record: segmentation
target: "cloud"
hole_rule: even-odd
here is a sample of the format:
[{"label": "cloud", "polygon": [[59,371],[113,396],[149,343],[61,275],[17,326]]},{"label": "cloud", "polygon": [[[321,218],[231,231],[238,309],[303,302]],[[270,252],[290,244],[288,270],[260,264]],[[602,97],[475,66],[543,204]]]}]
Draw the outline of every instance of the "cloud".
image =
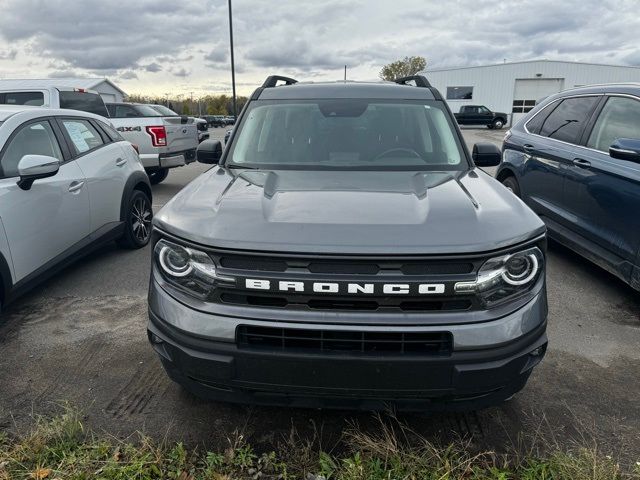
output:
[{"label": "cloud", "polygon": [[65,69],[66,70],[59,70],[53,71],[48,74],[48,78],[54,78],[58,79],[63,78],[86,78],[87,75],[77,71],[73,70],[69,70]]},{"label": "cloud", "polygon": [[4,0],[0,20],[0,33],[8,41],[30,41],[43,56],[50,56],[68,62],[72,67],[96,70],[135,68],[142,59],[161,53],[170,55],[181,53],[191,45],[203,41],[224,25],[224,17],[217,13],[223,8],[210,1],[164,3],[160,9],[156,0],[138,0],[134,1],[114,0],[107,2],[100,0],[83,0],[81,7],[65,0]]},{"label": "cloud", "polygon": [[[640,49],[636,41],[640,25],[636,0],[478,0],[459,0],[443,3],[436,0],[405,0],[401,3],[384,0],[286,0],[267,2],[259,0],[234,2],[234,39],[237,80],[248,84],[246,90],[259,85],[266,75],[276,73],[317,80],[342,78],[343,65],[348,65],[349,79],[376,79],[382,65],[408,55],[424,55],[430,68],[473,65],[545,58],[550,59],[640,65]],[[33,72],[34,76],[59,75],[61,71],[94,76],[114,76],[130,90],[127,84],[161,93],[182,89],[189,91],[197,85],[215,85],[219,89],[228,88],[230,77],[229,39],[226,2],[215,0],[163,3],[159,9],[157,0],[3,0],[0,21],[0,60],[8,60],[16,72]],[[170,75],[152,75],[164,71]]]},{"label": "cloud", "polygon": [[130,70],[129,70],[117,75],[120,77],[119,78],[127,80],[128,79],[137,79],[138,77],[136,73]]},{"label": "cloud", "polygon": [[220,45],[209,52],[208,54],[204,55],[204,60],[215,64],[220,63],[227,63],[229,60],[229,55],[228,50],[224,49]]},{"label": "cloud", "polygon": [[142,67],[145,71],[153,73],[156,73],[163,70],[162,66],[155,62],[151,63]]},{"label": "cloud", "polygon": [[15,48],[10,50],[0,50],[0,60],[15,60],[16,57],[18,52]]},{"label": "cloud", "polygon": [[172,70],[173,75],[177,77],[181,77],[183,78],[187,77],[192,73],[184,68],[181,68],[173,71]]}]

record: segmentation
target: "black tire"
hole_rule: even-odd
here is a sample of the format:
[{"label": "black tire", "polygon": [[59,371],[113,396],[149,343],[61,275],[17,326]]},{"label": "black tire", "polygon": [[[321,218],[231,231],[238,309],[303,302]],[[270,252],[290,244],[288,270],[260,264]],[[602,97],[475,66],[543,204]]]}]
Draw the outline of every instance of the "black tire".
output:
[{"label": "black tire", "polygon": [[502,179],[501,183],[515,195],[519,197],[520,197],[520,188],[518,183],[515,177],[511,175],[510,175]]},{"label": "black tire", "polygon": [[502,119],[495,119],[492,124],[491,123],[493,129],[498,129],[496,130],[502,129],[505,123]]},{"label": "black tire", "polygon": [[141,248],[147,245],[151,237],[151,223],[153,216],[152,208],[150,200],[146,193],[139,190],[134,190],[128,200],[125,221],[125,230],[122,237],[118,241],[119,246],[130,249],[136,249]]},{"label": "black tire", "polygon": [[165,168],[159,169],[151,170],[147,172],[149,179],[150,183],[153,185],[159,184],[167,178],[169,169]]}]

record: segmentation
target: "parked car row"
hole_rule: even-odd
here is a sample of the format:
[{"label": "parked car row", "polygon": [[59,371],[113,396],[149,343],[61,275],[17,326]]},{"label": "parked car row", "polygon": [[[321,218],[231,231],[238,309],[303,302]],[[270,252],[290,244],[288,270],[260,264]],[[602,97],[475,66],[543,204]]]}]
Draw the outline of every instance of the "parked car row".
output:
[{"label": "parked car row", "polygon": [[[207,140],[198,145],[196,120],[150,105],[110,102],[106,115],[59,108],[70,105],[100,110],[93,92],[63,88],[8,92],[15,104],[0,107],[0,309],[39,281],[104,242],[115,240],[127,249],[152,244],[148,338],[169,376],[188,390],[203,397],[249,403],[366,408],[385,408],[389,402],[403,409],[468,409],[498,404],[521,390],[547,350],[546,233],[600,264],[640,291],[640,86],[618,85],[583,87],[549,97],[506,134],[502,152],[495,145],[479,143],[469,153],[455,118],[436,89],[422,76],[402,78],[390,85],[370,82],[300,84],[291,78],[272,76],[255,92],[225,142]],[[214,166],[188,185],[153,218],[150,185],[168,168],[195,160]],[[496,180],[476,167],[499,166]]]},{"label": "parked car row", "polygon": [[215,128],[228,126],[229,125],[234,125],[236,120],[234,116],[212,115],[204,115],[200,117],[207,122],[210,127],[215,127]]},{"label": "parked car row", "polygon": [[198,119],[179,115],[165,107],[131,103],[110,103],[106,105],[98,93],[87,89],[67,87],[52,80],[0,80],[0,104],[34,106],[70,109],[93,113],[105,117],[125,139],[131,142],[140,153],[140,158],[152,184],[160,183],[167,177],[169,169],[187,165],[195,161],[196,149],[199,142],[209,137],[198,125],[206,123]]}]

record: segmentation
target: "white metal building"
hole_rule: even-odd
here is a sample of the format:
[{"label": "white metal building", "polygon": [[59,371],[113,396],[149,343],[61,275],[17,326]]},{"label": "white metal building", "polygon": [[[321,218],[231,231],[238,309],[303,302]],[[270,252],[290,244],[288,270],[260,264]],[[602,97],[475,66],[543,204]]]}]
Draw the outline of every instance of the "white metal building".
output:
[{"label": "white metal building", "polygon": [[5,79],[1,80],[3,87],[10,88],[27,88],[50,87],[66,87],[79,88],[93,90],[99,93],[105,102],[122,102],[127,95],[123,90],[118,87],[111,81],[105,78],[49,78],[45,79]]},{"label": "white metal building", "polygon": [[592,84],[623,82],[640,82],[640,67],[635,67],[549,60],[536,60],[481,66],[435,69],[428,69],[424,72],[431,84],[437,88],[447,100],[453,112],[458,112],[462,105],[484,105],[492,110],[512,114],[512,122],[518,120],[534,107],[536,102],[552,94],[568,88]]}]

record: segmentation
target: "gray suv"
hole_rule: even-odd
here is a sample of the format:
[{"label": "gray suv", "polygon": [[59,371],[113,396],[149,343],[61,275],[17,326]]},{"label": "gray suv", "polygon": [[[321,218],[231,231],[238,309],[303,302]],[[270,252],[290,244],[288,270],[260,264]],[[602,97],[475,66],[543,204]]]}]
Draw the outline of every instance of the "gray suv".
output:
[{"label": "gray suv", "polygon": [[300,83],[285,77],[270,77],[251,96],[223,153],[220,142],[206,141],[199,148],[199,161],[219,164],[182,189],[154,218],[153,255],[149,302],[148,337],[169,376],[189,391],[207,398],[250,403],[316,407],[379,409],[390,403],[405,410],[471,409],[500,403],[521,389],[546,352],[545,226],[540,219],[518,198],[477,167],[498,164],[501,154],[495,145],[477,144],[470,156],[454,118],[439,92],[422,76],[381,83]]}]

